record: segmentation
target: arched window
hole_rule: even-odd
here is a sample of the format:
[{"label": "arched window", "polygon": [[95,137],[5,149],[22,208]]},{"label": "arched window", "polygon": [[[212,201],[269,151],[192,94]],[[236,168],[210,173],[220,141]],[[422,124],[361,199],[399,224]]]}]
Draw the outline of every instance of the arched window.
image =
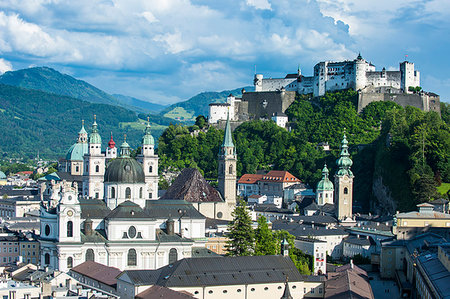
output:
[{"label": "arched window", "polygon": [[111,196],[109,197],[114,198],[115,198],[115,187],[111,187]]},{"label": "arched window", "polygon": [[96,165],[96,169],[95,167],[96,172],[99,172],[99,165]]},{"label": "arched window", "polygon": [[45,235],[48,236],[50,235],[51,229],[50,231],[50,226],[47,224],[45,227]]},{"label": "arched window", "polygon": [[50,263],[50,254],[48,253],[46,253],[44,257],[44,263],[47,265],[51,264]]},{"label": "arched window", "polygon": [[229,174],[233,174],[233,165],[230,165],[229,168]]},{"label": "arched window", "polygon": [[143,188],[141,187],[139,191],[139,198],[142,198],[143,196]]},{"label": "arched window", "polygon": [[348,194],[348,189],[346,186],[344,189],[344,194]]},{"label": "arched window", "polygon": [[137,264],[137,257],[136,250],[132,248],[130,250],[129,248],[128,255],[128,266],[136,266]]},{"label": "arched window", "polygon": [[152,173],[153,169],[153,166],[149,166],[149,173]]},{"label": "arched window", "polygon": [[67,260],[67,268],[69,269],[73,267],[73,259],[72,257],[68,257]]},{"label": "arched window", "polygon": [[85,261],[95,261],[95,257],[93,249],[87,249],[85,256]]},{"label": "arched window", "polygon": [[177,261],[177,250],[175,248],[171,248],[169,252],[169,264],[172,264]]},{"label": "arched window", "polygon": [[79,166],[76,166],[76,172],[79,172]]},{"label": "arched window", "polygon": [[125,198],[130,199],[131,197],[131,188],[129,187],[127,187],[125,191]]},{"label": "arched window", "polygon": [[68,221],[67,224],[67,237],[73,237],[73,223],[72,221]]}]

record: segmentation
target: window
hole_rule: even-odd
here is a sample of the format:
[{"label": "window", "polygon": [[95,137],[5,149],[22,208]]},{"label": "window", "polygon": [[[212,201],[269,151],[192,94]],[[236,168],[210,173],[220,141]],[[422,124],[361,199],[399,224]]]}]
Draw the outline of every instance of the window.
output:
[{"label": "window", "polygon": [[47,265],[51,264],[50,263],[50,254],[48,253],[47,252],[44,256],[44,263]]},{"label": "window", "polygon": [[97,172],[99,172],[99,165],[96,165],[95,170]]},{"label": "window", "polygon": [[229,174],[233,174],[233,165],[230,165],[229,168]]},{"label": "window", "polygon": [[76,172],[79,172],[79,166],[76,166]]},{"label": "window", "polygon": [[50,226],[47,224],[45,227],[45,235],[48,236],[50,235]]},{"label": "window", "polygon": [[131,197],[131,188],[129,187],[127,187],[125,191],[125,198],[130,199]]},{"label": "window", "polygon": [[136,228],[134,226],[130,226],[128,230],[128,236],[131,238],[135,238],[136,236]]},{"label": "window", "polygon": [[113,198],[115,198],[115,187],[111,187],[111,193],[110,197]]},{"label": "window", "polygon": [[87,249],[85,256],[85,261],[95,261],[95,257],[93,249]]},{"label": "window", "polygon": [[172,264],[177,261],[177,250],[175,248],[171,248],[169,252],[169,264]]},{"label": "window", "polygon": [[149,173],[152,173],[153,169],[153,167],[151,166],[149,166]]},{"label": "window", "polygon": [[255,292],[255,288],[251,288],[252,293],[254,290]]},{"label": "window", "polygon": [[348,189],[346,186],[344,189],[344,194],[348,194]]},{"label": "window", "polygon": [[314,288],[311,288],[311,294],[314,294]]},{"label": "window", "polygon": [[70,269],[73,267],[73,259],[72,257],[68,257],[67,260],[67,268]]},{"label": "window", "polygon": [[142,186],[139,190],[139,198],[143,198],[143,189]]},{"label": "window", "polygon": [[128,250],[128,261],[127,265],[130,266],[136,266],[137,264],[137,257],[136,250],[132,248]]},{"label": "window", "polygon": [[67,237],[73,237],[73,223],[72,221],[68,221],[67,224]]}]

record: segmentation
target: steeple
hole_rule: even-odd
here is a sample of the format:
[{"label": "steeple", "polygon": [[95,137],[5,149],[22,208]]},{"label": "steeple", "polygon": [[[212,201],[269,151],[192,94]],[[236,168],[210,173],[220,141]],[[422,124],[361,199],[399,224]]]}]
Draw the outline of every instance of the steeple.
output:
[{"label": "steeple", "polygon": [[353,163],[351,159],[350,160],[350,155],[348,151],[348,142],[346,138],[345,132],[345,128],[344,130],[344,134],[343,139],[341,143],[341,148],[340,157],[336,162],[339,169],[336,175],[339,176],[347,175],[353,177],[353,173],[350,169]]},{"label": "steeple", "polygon": [[87,140],[88,134],[84,127],[84,120],[82,120],[82,126],[78,134],[78,143],[87,143]]},{"label": "steeple", "polygon": [[333,193],[334,189],[333,184],[329,179],[329,173],[326,163],[322,171],[322,178],[317,185],[316,192],[316,203],[320,206],[321,206],[327,203],[333,204]]},{"label": "steeple", "polygon": [[116,144],[113,139],[113,135],[111,131],[111,137],[108,143],[108,147],[106,149],[106,158],[109,159],[113,159],[117,157],[117,153]]},{"label": "steeple", "polygon": [[130,156],[130,147],[128,143],[126,141],[126,133],[124,136],[124,141],[121,146],[120,151],[121,149],[121,157],[124,158],[129,158]]},{"label": "steeple", "polygon": [[148,116],[147,120],[147,124],[145,129],[145,133],[142,140],[143,145],[154,145],[154,139],[152,135],[151,134],[151,130],[149,118]]},{"label": "steeple", "polygon": [[229,111],[227,115],[227,119],[226,123],[224,139],[222,144],[222,148],[227,147],[233,147],[234,149],[234,146],[232,138],[230,122],[229,117]]},{"label": "steeple", "polygon": [[98,132],[98,126],[96,122],[96,115],[94,115],[94,122],[93,122],[91,134],[89,139],[89,143],[96,144],[101,144],[101,138]]},{"label": "steeple", "polygon": [[337,205],[337,210],[336,214],[339,220],[343,220],[346,218],[353,216],[352,209],[353,180],[354,176],[350,168],[353,162],[350,158],[350,155],[348,151],[348,142],[345,133],[345,128],[344,133],[343,139],[341,145],[341,151],[340,156],[336,163],[339,168],[335,176],[335,197]]},{"label": "steeple", "polygon": [[292,295],[290,293],[288,282],[288,278],[286,277],[285,287],[284,292],[281,298],[279,299],[293,299]]}]

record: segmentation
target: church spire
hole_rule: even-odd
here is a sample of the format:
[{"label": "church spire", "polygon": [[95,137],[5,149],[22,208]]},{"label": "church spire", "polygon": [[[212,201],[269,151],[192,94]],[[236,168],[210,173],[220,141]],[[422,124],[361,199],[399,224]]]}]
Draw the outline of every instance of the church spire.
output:
[{"label": "church spire", "polygon": [[142,144],[145,145],[154,145],[154,139],[152,135],[151,134],[151,129],[149,117],[147,119],[147,124],[145,129],[145,133],[142,140]]},{"label": "church spire", "polygon": [[293,299],[293,298],[290,292],[288,283],[288,279],[286,276],[285,287],[284,292],[281,298],[279,299]]},{"label": "church spire", "polygon": [[121,149],[120,147],[121,153],[121,157],[129,158],[130,156],[130,147],[128,143],[126,141],[126,134],[124,134],[124,141],[121,145]]},{"label": "church spire", "polygon": [[87,141],[88,134],[84,127],[84,120],[82,120],[82,126],[78,134],[78,143],[86,143]]},{"label": "church spire", "polygon": [[228,111],[226,124],[225,131],[224,139],[223,141],[222,148],[225,147],[234,147],[233,141],[232,138],[230,122],[229,117],[229,113]]},{"label": "church spire", "polygon": [[348,142],[346,138],[345,129],[344,130],[344,134],[343,139],[341,143],[341,148],[340,157],[336,162],[339,169],[337,173],[338,176],[349,175],[349,176],[353,176],[353,174],[350,169],[353,163],[351,159],[350,160],[350,155],[348,151]]},{"label": "church spire", "polygon": [[94,122],[93,122],[91,134],[89,139],[89,143],[96,144],[101,144],[101,138],[98,132],[98,126],[96,122],[96,116],[94,113]]},{"label": "church spire", "polygon": [[113,139],[113,135],[111,131],[111,137],[109,143],[108,141],[108,146],[109,148],[113,148],[115,147],[115,143]]}]

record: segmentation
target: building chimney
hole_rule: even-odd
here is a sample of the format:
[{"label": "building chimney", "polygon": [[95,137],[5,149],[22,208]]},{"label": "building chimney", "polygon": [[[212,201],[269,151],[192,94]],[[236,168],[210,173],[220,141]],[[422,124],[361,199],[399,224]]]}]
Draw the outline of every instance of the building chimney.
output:
[{"label": "building chimney", "polygon": [[170,215],[169,218],[166,222],[166,233],[169,235],[174,235],[175,231],[174,233],[174,221]]},{"label": "building chimney", "polygon": [[354,268],[353,259],[350,259],[350,266],[352,270]]},{"label": "building chimney", "polygon": [[84,234],[87,236],[92,236],[93,232],[93,227],[92,227],[93,225],[92,220],[88,218],[84,222]]}]

